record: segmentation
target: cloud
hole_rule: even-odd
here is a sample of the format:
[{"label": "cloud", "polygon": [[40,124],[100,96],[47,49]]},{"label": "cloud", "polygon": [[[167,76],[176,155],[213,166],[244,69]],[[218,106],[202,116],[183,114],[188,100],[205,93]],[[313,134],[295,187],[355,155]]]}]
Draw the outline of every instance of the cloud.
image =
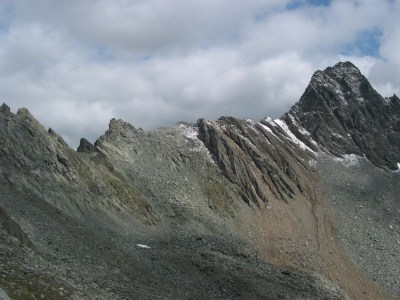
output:
[{"label": "cloud", "polygon": [[396,21],[400,11],[400,1],[365,0],[335,1],[274,1],[253,0],[232,2],[227,0],[176,0],[172,1],[152,0],[35,1],[15,0],[0,3],[0,96],[14,110],[24,105],[46,126],[50,126],[65,137],[69,144],[75,147],[82,136],[93,141],[106,130],[110,117],[122,118],[135,126],[150,129],[170,125],[180,120],[195,121],[200,117],[215,119],[222,115],[230,115],[258,120],[265,116],[278,117],[299,99],[314,71],[347,59],[353,61],[371,81],[374,87],[386,96],[400,92],[400,34]]},{"label": "cloud", "polygon": [[253,12],[265,11],[282,7],[290,1],[272,0],[267,2],[260,0],[239,1],[233,5],[231,1],[225,0],[214,1],[210,0],[194,0],[190,1],[180,0],[169,1],[157,0],[126,0],[60,1],[42,0],[33,2],[22,0],[17,0],[16,8],[19,12],[19,18],[27,22],[44,24],[65,32],[86,44],[104,46],[119,55],[130,53],[136,55],[152,55],[172,51],[187,51],[193,48],[202,47],[209,47],[236,37],[243,22],[253,18]]},{"label": "cloud", "polygon": [[295,10],[285,10],[278,12],[266,17],[262,22],[255,23],[251,23],[247,32],[248,35],[244,43],[246,52],[257,54],[257,58],[267,55],[276,55],[283,52],[294,51],[309,59],[317,55],[325,56],[338,54],[344,46],[351,44],[356,40],[360,34],[373,30],[379,26],[382,21],[382,17],[388,14],[390,10],[390,3],[382,1],[364,1],[362,5],[360,1],[333,1],[330,6],[305,6]]},{"label": "cloud", "polygon": [[382,58],[371,68],[370,78],[377,89],[379,91],[386,96],[396,93],[398,96],[400,93],[400,51],[397,50],[400,49],[400,30],[398,26],[398,17],[400,14],[400,1],[392,1],[390,13],[387,14],[382,20],[382,38],[381,38],[379,51]]}]

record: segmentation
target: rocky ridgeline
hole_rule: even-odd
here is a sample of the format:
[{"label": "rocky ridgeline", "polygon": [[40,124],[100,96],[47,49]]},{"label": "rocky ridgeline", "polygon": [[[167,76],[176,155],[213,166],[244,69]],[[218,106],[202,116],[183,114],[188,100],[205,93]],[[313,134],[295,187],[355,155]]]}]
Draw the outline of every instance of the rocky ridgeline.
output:
[{"label": "rocky ridgeline", "polygon": [[[191,164],[191,158],[183,161],[182,148],[178,142],[179,138],[185,141],[200,139],[204,145],[197,145],[198,149],[205,147],[200,153],[204,156],[208,150],[211,158],[229,181],[236,186],[242,199],[247,203],[259,206],[273,197],[287,201],[300,194],[310,198],[312,194],[312,176],[315,153],[320,150],[339,156],[346,154],[365,156],[376,165],[396,170],[400,155],[400,100],[395,96],[385,99],[378,94],[354,65],[346,62],[315,73],[303,96],[281,119],[273,120],[267,118],[258,123],[248,120],[241,120],[231,117],[223,117],[216,121],[199,120],[196,124],[180,124],[180,130],[175,128],[148,133],[121,120],[111,120],[109,130],[94,145],[82,138],[77,153],[70,149],[59,135],[50,129],[46,131],[31,115],[27,109],[21,109],[14,115],[4,103],[1,107],[3,122],[2,134],[5,143],[1,150],[3,159],[9,164],[10,174],[17,168],[28,170],[38,178],[50,174],[49,181],[56,179],[61,183],[65,180],[78,183],[76,193],[81,195],[83,190],[88,191],[84,199],[103,197],[105,188],[113,196],[103,200],[112,206],[127,209],[125,203],[131,203],[133,191],[122,183],[130,175],[115,173],[112,165],[121,163],[133,167],[134,155],[143,159],[146,152],[161,157],[166,155],[172,164]],[[108,173],[107,177],[115,188],[108,188],[109,182],[105,182],[103,174]],[[142,201],[140,195],[134,195],[134,203]],[[188,138],[185,130],[191,131],[192,136]],[[149,208],[149,204],[142,203],[138,205]],[[180,137],[171,141],[173,135]],[[126,195],[121,195],[121,190],[126,191]],[[23,146],[16,146],[23,141]],[[150,158],[148,162],[152,169]]]},{"label": "rocky ridgeline", "polygon": [[[295,144],[284,145],[278,136],[284,132],[273,134],[260,124],[232,119],[225,121],[227,126],[243,126],[241,130],[232,129],[212,135],[218,144],[226,142],[224,153],[208,147],[197,137],[203,128],[200,120],[198,125],[185,123],[151,132],[146,132],[120,120],[111,119],[108,131],[93,144],[82,138],[78,151],[73,151],[52,129],[47,130],[24,108],[13,114],[6,105],[2,105],[0,116],[0,137],[3,142],[0,152],[0,219],[0,286],[13,297],[84,298],[88,299],[131,298],[139,295],[141,299],[168,298],[191,298],[196,295],[205,298],[279,298],[342,299],[344,294],[337,286],[316,276],[284,270],[263,260],[253,248],[258,230],[255,211],[275,199],[295,201],[296,194],[305,194],[310,178],[297,179],[295,175],[309,172],[308,160],[312,154],[296,150]],[[222,169],[224,158],[236,158],[226,171]],[[220,120],[215,128],[223,126],[224,121]],[[276,144],[274,148],[265,141]]]},{"label": "rocky ridgeline", "polygon": [[137,215],[137,217],[152,220],[151,210],[148,210],[144,198],[139,194],[132,184],[128,184],[123,176],[115,170],[106,155],[94,147],[89,151],[89,143],[82,142],[81,148],[86,147],[84,152],[77,152],[69,148],[62,138],[51,129],[47,130],[31,115],[27,109],[21,109],[15,114],[11,112],[5,104],[1,105],[0,125],[0,133],[2,144],[0,151],[2,178],[20,190],[27,190],[42,198],[56,208],[78,217],[84,209],[123,210],[128,211]]},{"label": "rocky ridgeline", "polygon": [[[89,298],[132,298],[132,294],[144,299],[166,298],[191,298],[195,295],[203,298],[344,299],[347,292],[358,297],[364,288],[373,295],[380,289],[360,279],[353,286],[340,281],[340,275],[363,278],[353,269],[338,271],[331,266],[348,264],[335,243],[339,238],[330,235],[332,225],[329,204],[336,191],[326,190],[331,198],[325,199],[322,194],[321,174],[328,179],[331,172],[317,165],[323,163],[321,152],[328,154],[328,160],[350,154],[364,156],[380,168],[394,170],[400,160],[400,100],[395,96],[385,99],[377,93],[354,65],[347,62],[316,72],[301,99],[280,119],[265,118],[259,122],[222,116],[217,122],[201,119],[195,124],[182,122],[170,127],[147,132],[121,120],[112,119],[106,132],[93,144],[82,137],[77,151],[71,150],[61,137],[51,129],[46,130],[24,107],[15,114],[4,103],[0,109],[0,245],[4,251],[0,261],[4,276],[0,277],[0,287],[17,297],[25,296],[28,289],[20,282],[33,281],[40,295]],[[46,278],[54,278],[51,288],[45,286]],[[16,281],[21,283],[19,289],[13,288]],[[330,279],[314,275],[316,271]]]}]

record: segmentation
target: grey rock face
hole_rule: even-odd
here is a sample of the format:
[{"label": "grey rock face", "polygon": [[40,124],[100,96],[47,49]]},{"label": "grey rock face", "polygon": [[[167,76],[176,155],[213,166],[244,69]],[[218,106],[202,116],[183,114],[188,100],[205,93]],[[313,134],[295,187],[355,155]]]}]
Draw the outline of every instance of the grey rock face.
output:
[{"label": "grey rock face", "polygon": [[6,234],[18,240],[21,245],[24,245],[32,248],[33,246],[29,238],[26,234],[20,227],[17,222],[16,222],[6,214],[6,212],[0,206],[0,230],[5,230]]},{"label": "grey rock face", "polygon": [[80,144],[77,149],[78,152],[92,153],[93,152],[96,150],[95,146],[89,142],[89,141],[84,138],[81,138],[80,143]]},{"label": "grey rock face", "polygon": [[10,107],[4,103],[0,106],[0,111],[5,114],[11,113],[10,112]]},{"label": "grey rock face", "polygon": [[[366,157],[376,165],[380,167],[386,167],[392,170],[397,169],[397,164],[400,160],[400,111],[400,101],[396,95],[390,98],[384,98],[375,91],[367,80],[354,65],[349,62],[344,62],[320,71],[315,72],[308,87],[300,99],[282,119],[290,123],[293,130],[297,127],[292,123],[298,123],[310,133],[312,139],[318,143],[323,150],[338,156],[351,153]],[[299,139],[308,140],[300,133],[294,132]]]},{"label": "grey rock face", "polygon": [[287,201],[302,194],[309,198],[311,195],[309,178],[312,177],[312,171],[310,166],[307,162],[312,159],[312,153],[305,151],[290,143],[289,138],[283,130],[276,124],[272,125],[268,122],[256,123],[250,120],[245,121],[230,117],[223,117],[215,122],[210,122],[203,119],[199,120],[197,124],[199,128],[199,137],[207,148],[223,173],[231,182],[239,186],[243,200],[247,203],[253,203],[259,206],[270,198],[275,198]]}]

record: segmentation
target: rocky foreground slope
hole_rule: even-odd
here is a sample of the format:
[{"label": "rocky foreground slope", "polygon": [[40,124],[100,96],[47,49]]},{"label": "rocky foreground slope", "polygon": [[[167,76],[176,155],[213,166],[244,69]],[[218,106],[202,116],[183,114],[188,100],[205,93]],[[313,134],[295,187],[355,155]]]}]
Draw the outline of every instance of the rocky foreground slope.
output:
[{"label": "rocky foreground slope", "polygon": [[216,121],[201,119],[195,124],[183,123],[148,133],[121,120],[111,120],[108,131],[93,144],[83,138],[77,151],[72,150],[51,128],[47,130],[24,108],[13,114],[5,103],[0,109],[0,288],[12,299],[330,299],[395,299],[400,297],[400,201],[400,174],[398,170],[400,159],[400,101],[398,97],[382,98],[370,85],[355,66],[347,61],[315,73],[302,97],[287,114],[276,120],[267,118],[259,122],[223,117]]}]

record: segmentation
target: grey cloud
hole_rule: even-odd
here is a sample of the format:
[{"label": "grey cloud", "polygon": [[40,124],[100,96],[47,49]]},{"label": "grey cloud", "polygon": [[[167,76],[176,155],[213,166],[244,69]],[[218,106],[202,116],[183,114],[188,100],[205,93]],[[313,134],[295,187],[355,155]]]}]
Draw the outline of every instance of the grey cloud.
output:
[{"label": "grey cloud", "polygon": [[400,65],[380,61],[375,64],[371,69],[370,78],[375,88],[385,96],[390,96],[394,94],[400,95]]},{"label": "grey cloud", "polygon": [[102,45],[119,54],[133,53],[139,55],[152,55],[170,51],[190,50],[194,47],[208,47],[234,39],[240,31],[242,22],[253,19],[256,12],[266,11],[284,7],[288,0],[273,0],[268,2],[260,0],[240,1],[234,4],[229,0],[211,1],[198,0],[188,1],[183,0],[167,1],[157,0],[135,1],[117,1],[105,0],[83,1],[52,1],[48,0],[34,1],[17,0],[16,9],[20,14],[18,19],[35,23],[46,24],[68,33],[72,36],[87,43]]},{"label": "grey cloud", "polygon": [[324,56],[337,54],[343,46],[355,40],[359,34],[365,31],[372,30],[382,25],[382,18],[390,13],[391,7],[390,2],[386,1],[373,1],[333,1],[331,6],[305,6],[293,11],[283,11],[275,13],[260,23],[252,23],[247,30],[247,36],[243,44],[244,51],[250,55],[255,55],[255,60],[266,55],[277,55],[283,52],[294,52],[301,53],[305,58],[310,59],[317,54],[323,54]]}]

